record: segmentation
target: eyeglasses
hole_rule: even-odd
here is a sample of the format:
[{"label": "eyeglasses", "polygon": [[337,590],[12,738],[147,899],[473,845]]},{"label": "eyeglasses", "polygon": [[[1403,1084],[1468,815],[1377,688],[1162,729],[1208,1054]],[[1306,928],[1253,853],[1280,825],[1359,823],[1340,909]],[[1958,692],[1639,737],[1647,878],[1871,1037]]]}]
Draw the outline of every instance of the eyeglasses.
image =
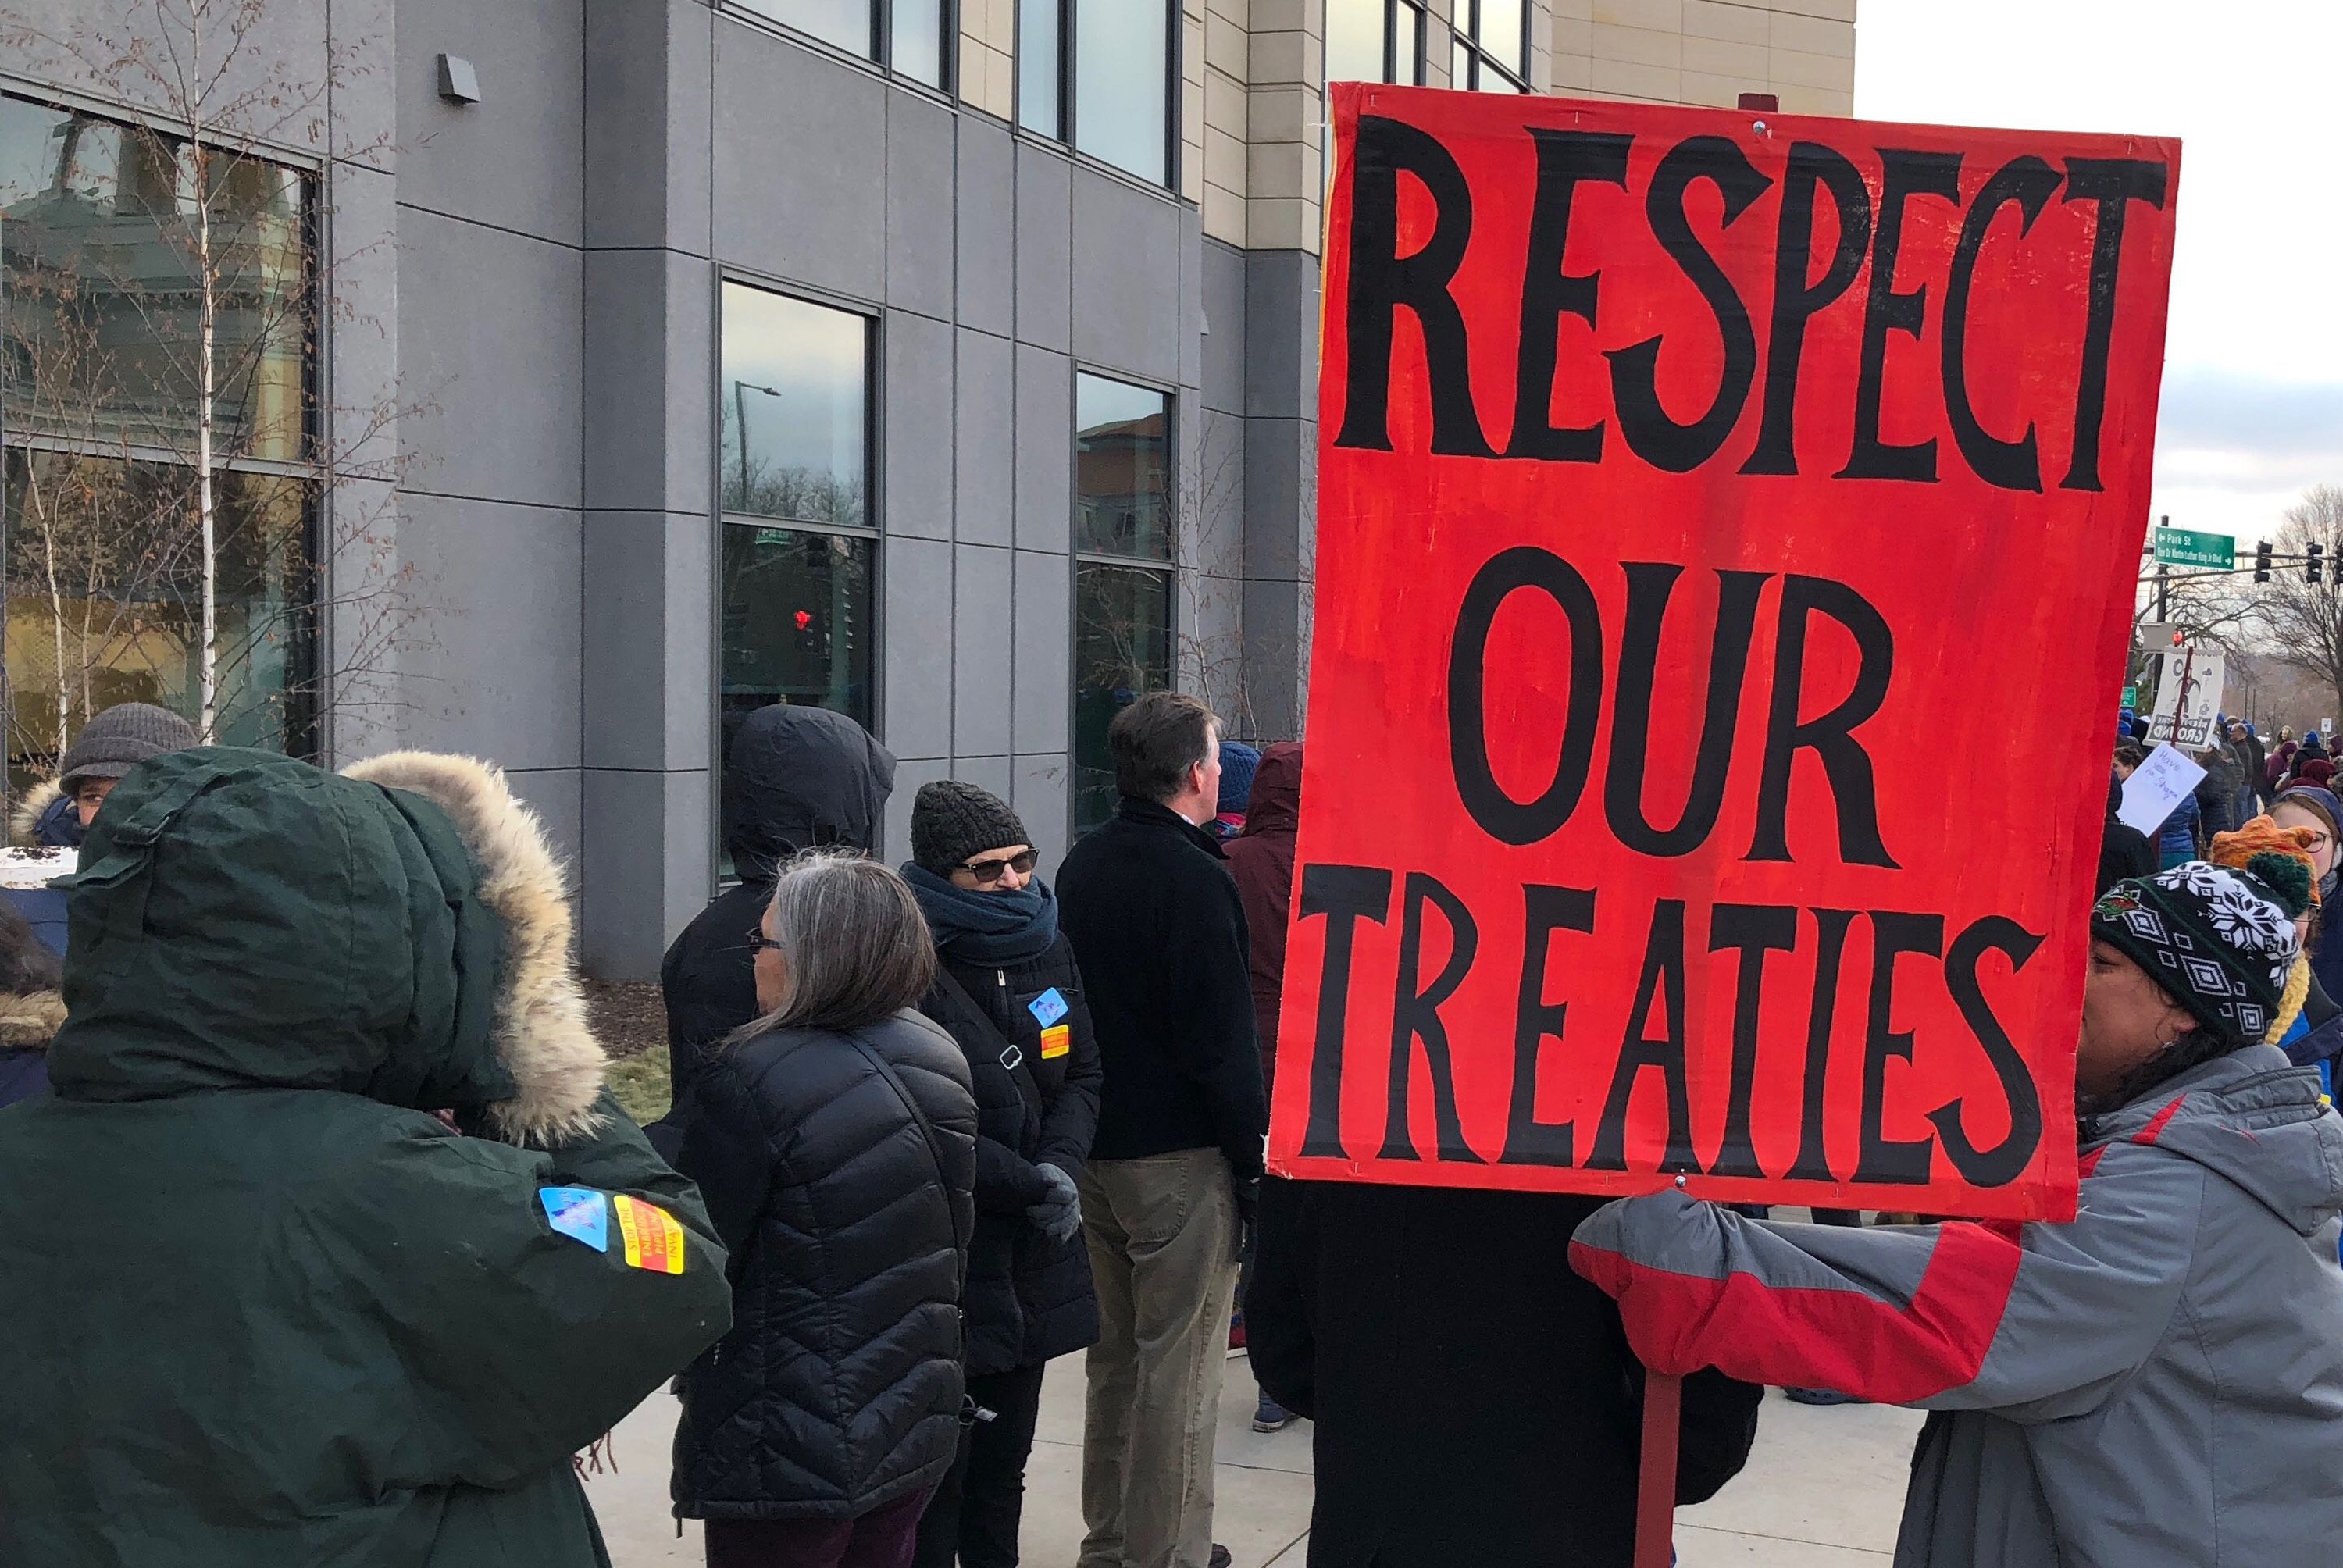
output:
[{"label": "eyeglasses", "polygon": [[768,936],[760,924],[750,929],[747,935],[746,947],[752,959],[759,953],[767,950],[778,950],[781,945],[778,940]]},{"label": "eyeglasses", "polygon": [[980,887],[997,884],[1006,872],[1012,870],[1021,877],[1030,875],[1038,864],[1038,851],[1029,849],[1012,857],[973,860],[963,863],[959,869],[967,871]]}]

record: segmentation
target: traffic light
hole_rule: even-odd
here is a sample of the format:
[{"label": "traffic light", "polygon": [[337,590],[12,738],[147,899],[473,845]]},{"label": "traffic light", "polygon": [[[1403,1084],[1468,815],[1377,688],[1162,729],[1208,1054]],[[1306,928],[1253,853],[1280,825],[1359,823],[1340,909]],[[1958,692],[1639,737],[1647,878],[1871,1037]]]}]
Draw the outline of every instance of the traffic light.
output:
[{"label": "traffic light", "polygon": [[2263,540],[2257,543],[2255,557],[2254,580],[2257,584],[2268,583],[2271,579],[2273,549],[2269,541]]},{"label": "traffic light", "polygon": [[2320,584],[2322,580],[2324,548],[2323,544],[2314,541],[2306,547],[2306,580],[2311,584]]}]

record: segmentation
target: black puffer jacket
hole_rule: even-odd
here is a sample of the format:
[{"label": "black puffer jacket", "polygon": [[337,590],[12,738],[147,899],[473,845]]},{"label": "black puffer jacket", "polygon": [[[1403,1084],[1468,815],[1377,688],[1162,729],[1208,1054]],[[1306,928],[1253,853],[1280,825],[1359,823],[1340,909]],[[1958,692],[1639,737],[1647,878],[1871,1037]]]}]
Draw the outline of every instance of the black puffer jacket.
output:
[{"label": "black puffer jacket", "polygon": [[[1050,1192],[1035,1164],[1045,1161],[1078,1177],[1095,1131],[1101,1075],[1096,1040],[1070,943],[1062,936],[1036,958],[996,967],[943,960],[944,972],[920,1009],[958,1040],[970,1072],[979,1117],[975,1186],[976,1225],[963,1298],[969,1372],[985,1376],[1036,1364],[1091,1344],[1100,1324],[1084,1241],[1080,1232],[1055,1243],[1026,1219],[1025,1211]],[[1028,1006],[1054,989],[1067,1004],[1068,1049],[1055,1058],[1045,1055],[1041,1026]]]},{"label": "black puffer jacket", "polygon": [[[749,714],[730,740],[722,788],[725,839],[740,882],[719,895],[672,942],[660,966],[675,1104],[683,1107],[701,1060],[729,1032],[757,1016],[752,962],[746,937],[763,917],[778,863],[810,848],[836,845],[868,852],[874,848],[897,763],[890,753],[848,716],[813,708],[774,704]],[[654,1145],[671,1159],[679,1132],[673,1114],[649,1130]]]},{"label": "black puffer jacket", "polygon": [[976,1113],[961,1054],[940,1029],[908,1010],[856,1033],[891,1067],[920,1114],[849,1035],[812,1030],[778,1030],[718,1053],[702,1070],[685,1116],[678,1166],[697,1181],[730,1255],[734,1328],[685,1374],[672,1490],[679,1515],[703,1518],[850,1518],[935,1484],[954,1459],[963,1386],[959,1301],[970,1216]]}]

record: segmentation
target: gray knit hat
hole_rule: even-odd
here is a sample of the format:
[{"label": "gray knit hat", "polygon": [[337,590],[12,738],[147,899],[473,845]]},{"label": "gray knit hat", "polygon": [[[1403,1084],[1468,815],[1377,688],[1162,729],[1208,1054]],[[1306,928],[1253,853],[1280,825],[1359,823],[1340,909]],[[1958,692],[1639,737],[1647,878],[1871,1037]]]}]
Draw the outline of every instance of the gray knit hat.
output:
[{"label": "gray knit hat", "polygon": [[978,785],[950,779],[923,784],[915,798],[910,823],[913,862],[936,876],[948,878],[951,871],[982,851],[1032,842],[1022,822],[1009,805]]},{"label": "gray knit hat", "polygon": [[120,779],[136,764],[161,754],[195,748],[198,742],[194,728],[178,715],[149,703],[129,702],[110,707],[92,718],[60,760],[59,785],[69,793],[80,779]]}]

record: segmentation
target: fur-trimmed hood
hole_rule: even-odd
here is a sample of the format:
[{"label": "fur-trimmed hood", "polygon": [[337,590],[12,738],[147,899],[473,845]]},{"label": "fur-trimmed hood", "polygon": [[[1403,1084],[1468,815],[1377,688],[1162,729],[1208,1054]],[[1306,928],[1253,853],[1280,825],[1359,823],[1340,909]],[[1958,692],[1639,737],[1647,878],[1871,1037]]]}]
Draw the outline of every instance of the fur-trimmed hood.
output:
[{"label": "fur-trimmed hood", "polygon": [[65,1021],[66,1010],[62,994],[52,990],[21,994],[0,992],[0,1048],[45,1050]]},{"label": "fur-trimmed hood", "polygon": [[38,844],[37,829],[44,816],[63,796],[62,787],[55,779],[45,779],[35,783],[17,800],[8,816],[8,842],[15,847],[31,847]]},{"label": "fur-trimmed hood", "polygon": [[573,961],[574,921],[568,882],[536,815],[514,796],[502,769],[488,762],[450,754],[402,750],[357,763],[341,770],[349,778],[422,796],[446,813],[479,869],[476,894],[497,916],[504,933],[494,1023],[495,1051],[518,1085],[517,1095],[490,1108],[500,1131],[512,1140],[548,1141],[591,1131],[607,1070],[607,1054],[594,1036]]}]

